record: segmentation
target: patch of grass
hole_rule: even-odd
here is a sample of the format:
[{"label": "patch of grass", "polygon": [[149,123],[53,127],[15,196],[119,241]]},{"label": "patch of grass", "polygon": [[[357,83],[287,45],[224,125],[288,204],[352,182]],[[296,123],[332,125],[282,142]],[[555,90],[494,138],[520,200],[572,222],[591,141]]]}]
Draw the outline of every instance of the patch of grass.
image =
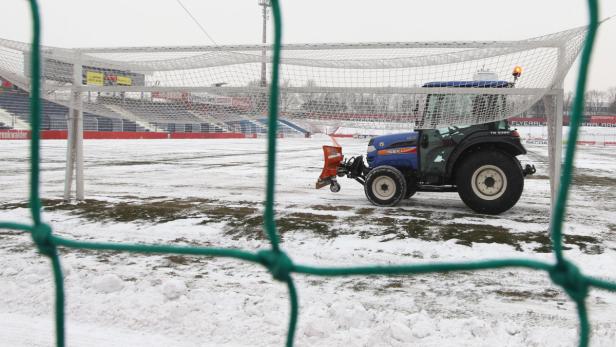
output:
[{"label": "patch of grass", "polygon": [[380,217],[378,218],[370,219],[370,221],[373,225],[377,225],[381,227],[385,230],[384,234],[387,234],[387,231],[394,232],[396,232],[398,228],[398,219],[390,217]]},{"label": "patch of grass", "polygon": [[591,236],[571,235],[564,235],[563,239],[565,244],[574,245],[579,247],[581,251],[587,254],[602,254],[605,250],[600,241],[596,238]]},{"label": "patch of grass", "polygon": [[[507,229],[499,226],[453,223],[440,226],[438,236],[446,241],[453,239],[459,240],[456,243],[468,246],[472,246],[473,243],[492,243],[507,244],[515,247],[515,250],[522,251],[519,237],[516,233],[512,233]],[[542,243],[549,242],[549,238],[545,235],[537,233],[531,236],[530,232],[523,234],[527,242],[537,242]]]},{"label": "patch of grass", "polygon": [[12,210],[20,208],[29,208],[29,203],[27,202],[17,202],[15,203],[8,203],[0,204],[0,210]]},{"label": "patch of grass", "polygon": [[225,233],[228,235],[231,235],[234,240],[238,240],[242,237],[249,239],[258,239],[263,240],[267,238],[263,229],[263,217],[260,215],[253,215],[253,216],[242,218],[231,218],[225,228],[226,229]]},{"label": "patch of grass", "polygon": [[[100,200],[88,199],[78,203],[68,203],[61,199],[43,199],[42,202],[45,211],[66,211],[73,215],[78,216],[91,221],[100,222],[122,222],[143,221],[164,222],[188,217],[201,204],[211,203],[211,200],[203,199],[179,199],[158,201],[136,202],[124,202],[114,203]],[[28,202],[23,202],[19,203],[5,204],[0,206],[0,209],[28,208]]]},{"label": "patch of grass", "polygon": [[353,209],[353,207],[349,206],[343,206],[325,205],[313,205],[309,207],[315,210],[330,211],[348,211]]},{"label": "patch of grass", "polygon": [[166,164],[166,162],[164,161],[147,161],[143,160],[145,161],[117,161],[105,163],[105,166],[129,166],[148,165],[161,164]]},{"label": "patch of grass", "polygon": [[353,281],[351,287],[352,290],[356,292],[362,292],[366,291],[369,287],[369,283],[364,281]]},{"label": "patch of grass", "polygon": [[508,290],[504,289],[506,290],[497,290],[493,292],[497,294],[497,295],[502,296],[514,301],[523,301],[531,298],[532,294],[531,292],[526,290],[522,291],[516,290]]},{"label": "patch of grass", "polygon": [[525,176],[525,179],[536,179],[545,180],[549,179],[549,176],[545,175],[541,175],[533,174],[534,175],[529,175]]},{"label": "patch of grass", "polygon": [[[105,263],[114,263],[123,262],[121,261],[127,257],[126,253],[120,251],[110,250],[97,251],[95,250],[84,250],[90,252],[83,252],[87,254],[92,254],[96,256],[98,262]],[[80,249],[75,249],[75,251],[79,252],[83,251]]]},{"label": "patch of grass", "polygon": [[[456,239],[458,244],[470,246],[474,243],[493,243],[506,244],[512,246],[518,251],[522,251],[522,245],[530,243],[537,243],[540,245],[532,250],[536,252],[541,253],[548,253],[552,251],[551,245],[551,241],[547,232],[536,232],[514,233],[503,227],[499,226],[468,224],[454,223],[440,226],[438,237],[444,240]],[[604,248],[600,244],[600,240],[594,237],[589,236],[569,235],[564,235],[564,244],[578,246],[582,252],[589,254],[600,254],[604,252]],[[564,249],[570,249],[570,247],[564,247]]]},{"label": "patch of grass", "polygon": [[[337,220],[337,216],[298,212],[297,213],[279,214],[276,220],[277,231],[282,239],[284,234],[291,231],[305,231],[312,232],[317,235],[332,238],[338,236],[340,232],[333,226]],[[245,237],[249,239],[267,239],[263,229],[263,217],[256,214],[255,215],[239,218],[231,218],[226,228],[226,234],[233,236],[233,240],[241,237]]]},{"label": "patch of grass", "polygon": [[375,211],[375,209],[373,208],[360,208],[355,211],[356,215],[363,216],[372,215]]},{"label": "patch of grass", "polygon": [[201,222],[202,224],[206,224],[210,222],[218,222],[228,220],[237,219],[241,219],[246,218],[258,212],[257,208],[242,206],[236,206],[214,205],[203,205],[198,210],[199,212],[206,215],[207,219]]},{"label": "patch of grass", "polygon": [[411,210],[403,208],[389,208],[384,210],[383,209],[384,214],[388,216],[399,216],[412,217],[426,219],[431,219],[433,215],[433,212],[426,210],[414,210],[416,209]]},{"label": "patch of grass", "polygon": [[[211,221],[223,220],[227,217],[243,218],[256,212],[256,208],[242,206],[234,207],[218,204],[216,200],[191,198],[193,199],[178,199],[162,200],[146,199],[142,201],[112,202],[90,199],[77,203],[67,203],[60,199],[48,199],[42,201],[45,211],[66,211],[73,215],[95,222],[132,222],[147,221],[157,223],[163,223],[175,220],[197,217],[206,215]],[[0,209],[28,208],[28,202],[1,205]]]},{"label": "patch of grass", "polygon": [[307,213],[293,213],[286,215],[281,215],[277,222],[279,232],[283,234],[290,231],[303,230],[311,231],[316,234],[330,238],[338,236],[338,232],[333,229],[333,223],[337,220],[336,216]]},{"label": "patch of grass", "polygon": [[577,174],[573,176],[573,184],[583,186],[593,186],[612,187],[616,187],[616,178],[612,177],[597,176],[582,174]]},{"label": "patch of grass", "polygon": [[[486,220],[496,220],[501,219],[497,216],[484,214],[480,214],[472,212],[467,213],[455,212],[451,214],[451,219],[462,219],[467,218],[474,219],[478,219],[478,218]],[[443,216],[442,213],[441,216]],[[436,219],[438,218],[433,218]]]},{"label": "patch of grass", "polygon": [[403,286],[403,281],[401,280],[390,280],[389,282],[384,285],[383,286],[384,289],[395,288],[402,288]]},{"label": "patch of grass", "polygon": [[180,255],[172,255],[164,257],[171,263],[181,265],[186,265],[190,262],[188,258],[188,257]]},{"label": "patch of grass", "polygon": [[318,287],[322,286],[327,282],[324,280],[309,280],[306,282],[312,286],[318,286]]},{"label": "patch of grass", "polygon": [[[12,253],[22,253],[34,250],[36,250],[36,246],[33,244],[23,243],[23,244],[8,246],[7,250]],[[38,254],[38,249],[37,252]]]},{"label": "patch of grass", "polygon": [[[389,236],[380,242],[385,242],[397,239],[411,238],[426,241],[441,241],[456,240],[456,243],[471,247],[474,243],[503,244],[509,245],[522,252],[524,244],[539,244],[532,250],[539,253],[548,253],[552,251],[550,238],[548,232],[535,232],[515,233],[504,227],[481,224],[456,223],[444,224],[435,221],[424,219],[399,219],[388,217],[383,217],[371,220],[372,225],[378,226],[376,231],[364,231],[359,235],[365,238],[372,236]],[[571,246],[576,246],[583,252],[587,254],[602,254],[605,250],[600,240],[593,236],[564,235],[563,239],[565,245],[564,249],[571,249]]]},{"label": "patch of grass", "polygon": [[550,220],[550,218],[549,214],[547,214],[537,211],[536,213],[526,214],[518,216],[513,216],[512,215],[511,220],[518,222],[525,223],[534,223],[549,224]]},{"label": "patch of grass", "polygon": [[531,299],[540,300],[553,299],[560,295],[558,291],[551,289],[546,289],[541,292],[534,292],[526,290],[505,289],[499,290],[494,291],[495,294],[505,297],[513,301],[522,301]]},{"label": "patch of grass", "polygon": [[[431,222],[425,219],[399,219],[388,217],[381,217],[370,221],[379,227],[379,236],[392,235],[388,238],[380,241],[385,242],[395,239],[404,239],[408,238],[425,239],[429,238],[429,230]],[[368,234],[366,231],[364,237]]]},{"label": "patch of grass", "polygon": [[420,238],[422,235],[426,235],[429,231],[430,224],[431,224],[429,220],[421,219],[415,219],[411,220],[403,222],[404,229],[407,235],[410,237]]},{"label": "patch of grass", "polygon": [[16,231],[0,231],[0,236],[16,236],[25,234],[28,232],[18,230]]}]

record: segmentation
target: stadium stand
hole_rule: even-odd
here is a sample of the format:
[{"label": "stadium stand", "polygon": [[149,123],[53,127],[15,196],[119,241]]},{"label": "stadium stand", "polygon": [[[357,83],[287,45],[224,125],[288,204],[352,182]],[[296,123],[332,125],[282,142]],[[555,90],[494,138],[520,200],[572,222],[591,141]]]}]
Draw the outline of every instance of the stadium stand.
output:
[{"label": "stadium stand", "polygon": [[[208,133],[231,132],[251,134],[267,134],[267,120],[263,118],[258,119],[246,111],[226,105],[220,105],[183,101],[154,101],[146,99],[127,98],[112,96],[97,96],[94,101],[83,102],[84,114],[84,131],[124,132],[146,132],[150,131],[175,132],[203,132]],[[0,93],[0,108],[3,112],[4,117],[0,120],[0,129],[13,129],[8,120],[25,125],[29,125],[29,94],[23,90],[15,87],[13,89]],[[68,107],[48,100],[43,99],[42,130],[67,130]],[[286,120],[280,120],[278,124],[280,133],[284,135],[305,135],[308,131]]]}]

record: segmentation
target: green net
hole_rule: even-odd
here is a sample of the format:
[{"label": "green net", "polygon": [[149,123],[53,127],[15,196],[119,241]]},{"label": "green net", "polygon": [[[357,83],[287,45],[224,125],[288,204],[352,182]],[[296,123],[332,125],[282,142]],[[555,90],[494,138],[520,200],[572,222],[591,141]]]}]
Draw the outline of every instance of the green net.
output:
[{"label": "green net", "polygon": [[320,276],[393,275],[492,269],[510,267],[526,268],[546,271],[553,282],[561,287],[576,304],[580,323],[579,346],[587,346],[590,338],[590,329],[585,301],[591,287],[616,291],[616,283],[585,276],[575,265],[564,257],[562,229],[572,172],[577,137],[582,118],[587,74],[598,24],[599,12],[597,0],[588,0],[590,23],[582,54],[568,141],[560,186],[551,222],[552,247],[556,259],[554,263],[521,259],[498,259],[468,262],[436,263],[386,266],[342,267],[318,267],[296,264],[291,259],[281,248],[275,222],[274,201],[277,132],[279,72],[282,26],[279,1],[271,0],[275,34],[268,128],[268,155],[266,197],[264,215],[264,227],[271,243],[271,248],[254,252],[221,248],[87,242],[67,239],[54,235],[50,226],[41,221],[41,202],[39,194],[40,130],[41,103],[40,98],[40,17],[36,0],[29,0],[33,19],[31,99],[31,121],[32,127],[31,150],[31,176],[29,201],[32,219],[32,225],[4,222],[0,222],[0,228],[26,231],[30,233],[39,252],[51,259],[55,285],[56,346],[65,346],[64,284],[57,247],[64,247],[85,249],[147,253],[168,253],[228,257],[259,264],[267,268],[276,280],[287,283],[291,306],[286,345],[292,347],[298,318],[298,296],[291,274],[298,273]]}]

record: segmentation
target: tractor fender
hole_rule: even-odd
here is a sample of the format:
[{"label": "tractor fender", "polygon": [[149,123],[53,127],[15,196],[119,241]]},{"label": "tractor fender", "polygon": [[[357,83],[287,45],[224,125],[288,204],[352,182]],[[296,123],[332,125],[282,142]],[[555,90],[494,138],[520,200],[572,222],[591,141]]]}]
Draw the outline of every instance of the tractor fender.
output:
[{"label": "tractor fender", "polygon": [[446,166],[445,179],[447,182],[451,182],[454,178],[454,172],[459,160],[470,153],[488,148],[492,148],[509,154],[514,157],[518,155],[527,154],[526,150],[520,142],[519,138],[484,136],[480,136],[461,143],[451,154]]}]

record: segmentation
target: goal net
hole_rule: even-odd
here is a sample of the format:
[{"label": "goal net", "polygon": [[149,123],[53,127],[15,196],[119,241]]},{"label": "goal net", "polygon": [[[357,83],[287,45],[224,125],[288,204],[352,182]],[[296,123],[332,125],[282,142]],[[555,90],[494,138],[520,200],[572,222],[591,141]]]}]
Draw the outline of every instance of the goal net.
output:
[{"label": "goal net", "polygon": [[[479,124],[521,115],[553,88],[558,88],[580,51],[587,29],[581,27],[521,41],[409,42],[339,44],[288,44],[283,47],[281,64],[280,115],[279,130],[291,135],[323,130],[324,126],[381,129],[439,128],[449,126]],[[260,45],[216,45],[204,46],[69,49],[45,46],[42,51],[44,95],[43,128],[64,129],[69,108],[83,110],[85,130],[129,131],[266,133],[267,103],[270,83],[271,47]],[[26,43],[0,39],[0,77],[4,86],[0,94],[0,116],[16,125],[27,123],[27,96],[29,92],[29,47]],[[518,79],[511,74],[516,66],[520,75]]]}]

